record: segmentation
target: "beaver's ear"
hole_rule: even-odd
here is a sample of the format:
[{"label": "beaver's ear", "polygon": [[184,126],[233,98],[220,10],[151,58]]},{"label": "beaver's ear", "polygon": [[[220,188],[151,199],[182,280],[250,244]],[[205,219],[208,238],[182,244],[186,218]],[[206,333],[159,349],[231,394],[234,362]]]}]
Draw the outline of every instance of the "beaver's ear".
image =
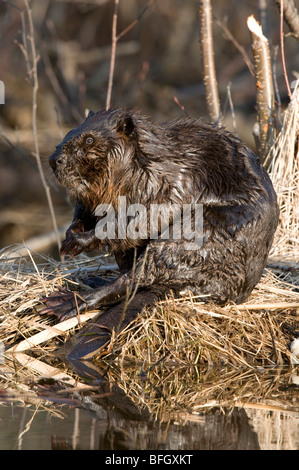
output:
[{"label": "beaver's ear", "polygon": [[134,118],[130,115],[128,114],[120,118],[117,124],[117,131],[127,137],[131,137],[135,136],[136,130],[136,126],[134,120]]},{"label": "beaver's ear", "polygon": [[86,109],[85,111],[85,115],[86,119],[96,114],[94,111]]}]

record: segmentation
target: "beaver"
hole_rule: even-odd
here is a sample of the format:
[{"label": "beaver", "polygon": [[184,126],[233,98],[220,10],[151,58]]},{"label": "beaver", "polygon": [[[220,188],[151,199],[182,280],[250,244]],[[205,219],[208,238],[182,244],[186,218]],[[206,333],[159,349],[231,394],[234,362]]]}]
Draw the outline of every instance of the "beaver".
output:
[{"label": "beaver", "polygon": [[[201,299],[222,305],[229,301],[240,303],[246,299],[261,277],[278,223],[279,211],[275,193],[270,179],[256,154],[238,138],[223,128],[197,119],[186,118],[164,123],[156,123],[135,110],[118,108],[95,112],[91,112],[83,123],[66,135],[48,160],[59,183],[65,187],[75,202],[74,218],[61,247],[61,255],[75,256],[84,251],[101,250],[105,247],[114,255],[121,272],[115,280],[89,291],[81,292],[75,300],[73,292],[55,292],[43,300],[45,307],[42,313],[53,314],[63,320],[82,311],[123,302],[130,287],[137,292],[137,300],[134,305],[134,316],[138,311],[138,300],[142,307],[148,298],[150,302],[170,292],[177,296],[188,290]],[[120,202],[125,199],[127,205],[145,209],[148,219],[134,219],[131,212],[120,223],[135,222],[136,236],[117,236],[109,237],[99,223],[105,220],[107,230],[107,216],[110,207],[114,216],[120,213]],[[182,230],[180,236],[176,236],[173,229],[179,212],[190,206],[189,214],[191,222],[189,235]],[[155,237],[150,234],[150,207],[155,206],[174,209],[170,212],[160,210]],[[195,207],[201,207],[202,220],[200,240],[190,247],[190,233],[196,233]],[[116,220],[113,225],[119,228],[120,222]],[[169,232],[165,237],[165,225]]]}]

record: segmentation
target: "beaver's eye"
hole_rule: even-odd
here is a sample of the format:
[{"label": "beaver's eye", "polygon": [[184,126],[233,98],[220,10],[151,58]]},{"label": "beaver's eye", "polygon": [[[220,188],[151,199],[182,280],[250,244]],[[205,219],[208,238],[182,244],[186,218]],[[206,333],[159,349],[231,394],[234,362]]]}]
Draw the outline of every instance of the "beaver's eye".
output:
[{"label": "beaver's eye", "polygon": [[89,136],[90,137],[87,137],[85,141],[86,143],[86,144],[90,145],[94,143],[94,141],[93,137]]}]

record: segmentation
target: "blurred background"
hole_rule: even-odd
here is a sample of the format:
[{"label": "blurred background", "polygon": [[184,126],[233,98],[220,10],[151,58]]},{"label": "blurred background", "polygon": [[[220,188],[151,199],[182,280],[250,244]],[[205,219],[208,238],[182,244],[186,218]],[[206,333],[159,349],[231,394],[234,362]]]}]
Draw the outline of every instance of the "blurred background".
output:
[{"label": "blurred background", "polygon": [[[30,0],[29,4],[32,11],[36,47],[39,58],[38,65],[37,126],[39,147],[46,176],[49,182],[58,226],[62,227],[72,220],[72,206],[61,189],[55,183],[47,159],[66,132],[83,121],[86,109],[98,110],[105,107],[110,64],[112,20],[115,0],[68,1],[64,0]],[[118,41],[111,106],[135,107],[158,121],[184,117],[185,112],[190,116],[208,120],[205,103],[200,54],[197,0],[120,0],[117,29],[119,34],[136,19],[148,4],[147,9],[135,26]],[[32,242],[42,234],[51,232],[53,228],[46,196],[36,164],[32,128],[32,87],[28,78],[25,59],[21,46],[22,40],[21,11],[25,8],[23,0],[0,1],[0,80],[5,84],[5,104],[0,104],[0,249],[14,243]],[[275,0],[212,0],[215,59],[221,106],[224,116],[224,125],[239,135],[250,147],[254,148],[252,128],[256,118],[256,97],[255,82],[237,46],[242,47],[252,61],[250,37],[246,22],[249,15],[254,14],[255,18],[263,22],[264,32],[270,40],[272,56],[280,43],[279,12]],[[288,34],[288,27],[284,23],[286,64],[290,82],[294,80],[299,69],[299,56],[298,41]],[[279,48],[275,61],[276,67],[275,75],[283,107],[288,101]],[[234,126],[227,91],[229,87],[236,117],[236,130]],[[229,40],[225,32],[226,27],[235,40]],[[27,20],[26,33],[30,30]],[[299,0],[294,1],[299,9]]]}]

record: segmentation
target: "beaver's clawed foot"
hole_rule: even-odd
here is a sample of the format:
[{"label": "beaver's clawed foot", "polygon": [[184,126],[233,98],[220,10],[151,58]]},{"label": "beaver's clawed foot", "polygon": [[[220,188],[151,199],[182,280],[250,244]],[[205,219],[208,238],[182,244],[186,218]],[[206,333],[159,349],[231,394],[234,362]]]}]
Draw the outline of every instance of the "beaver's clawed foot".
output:
[{"label": "beaver's clawed foot", "polygon": [[[73,292],[66,290],[61,289],[61,290],[54,292],[49,296],[42,299],[40,301],[46,305],[46,307],[40,311],[40,314],[54,315],[61,321],[65,320],[83,312],[87,309],[88,305],[87,303],[87,299],[83,298],[80,293]],[[86,293],[84,293],[84,297],[86,297]]]}]

